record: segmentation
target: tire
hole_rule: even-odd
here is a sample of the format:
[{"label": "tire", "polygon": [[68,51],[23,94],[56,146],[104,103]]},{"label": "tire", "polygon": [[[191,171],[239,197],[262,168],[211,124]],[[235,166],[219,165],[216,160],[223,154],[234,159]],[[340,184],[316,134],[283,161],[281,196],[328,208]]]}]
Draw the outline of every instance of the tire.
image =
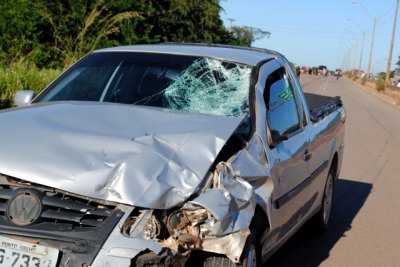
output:
[{"label": "tire", "polygon": [[241,267],[239,266],[246,267],[257,267],[261,266],[260,247],[258,239],[255,231],[248,236],[241,258],[241,263],[237,264],[233,263],[230,259],[223,255],[210,254],[204,257],[203,262],[203,267]]},{"label": "tire", "polygon": [[330,221],[331,221],[331,216],[333,204],[335,173],[332,168],[330,170],[327,177],[322,199],[320,211],[315,215],[314,220],[315,223],[317,228],[318,233],[324,233],[328,230]]}]

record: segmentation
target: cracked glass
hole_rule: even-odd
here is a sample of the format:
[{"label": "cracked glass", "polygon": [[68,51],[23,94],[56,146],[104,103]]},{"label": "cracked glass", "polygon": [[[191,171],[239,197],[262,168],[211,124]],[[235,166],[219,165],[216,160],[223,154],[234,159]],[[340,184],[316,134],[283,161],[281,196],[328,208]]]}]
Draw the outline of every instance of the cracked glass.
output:
[{"label": "cracked glass", "polygon": [[72,67],[51,85],[37,98],[35,102],[60,101],[86,101],[109,102],[149,106],[165,108],[192,113],[200,113],[219,116],[229,116],[238,117],[247,113],[249,108],[249,95],[251,67],[246,65],[210,58],[180,55],[143,53],[111,52],[107,53],[93,53]]}]

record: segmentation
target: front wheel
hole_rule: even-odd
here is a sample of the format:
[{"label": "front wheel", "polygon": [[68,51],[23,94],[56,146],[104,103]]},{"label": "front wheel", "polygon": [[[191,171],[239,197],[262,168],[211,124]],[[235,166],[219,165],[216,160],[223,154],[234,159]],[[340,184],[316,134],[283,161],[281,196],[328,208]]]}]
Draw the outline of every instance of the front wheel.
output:
[{"label": "front wheel", "polygon": [[222,255],[217,255],[213,254],[208,256],[204,258],[203,266],[206,267],[241,267],[239,266],[246,267],[257,267],[261,266],[260,247],[256,232],[252,232],[248,237],[241,258],[241,264],[236,264],[226,257]]}]

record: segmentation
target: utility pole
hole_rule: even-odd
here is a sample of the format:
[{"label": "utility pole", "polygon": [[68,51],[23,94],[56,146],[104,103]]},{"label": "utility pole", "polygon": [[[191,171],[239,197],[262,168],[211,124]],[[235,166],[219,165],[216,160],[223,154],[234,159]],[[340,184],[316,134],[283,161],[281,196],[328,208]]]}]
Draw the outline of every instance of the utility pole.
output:
[{"label": "utility pole", "polygon": [[371,40],[371,45],[369,59],[368,67],[367,72],[367,79],[369,79],[370,75],[372,59],[373,50],[374,42],[374,38],[376,25],[377,21],[376,16],[373,20],[373,28]]},{"label": "utility pole", "polygon": [[346,67],[347,65],[346,70],[349,71],[350,69],[350,60],[351,54],[351,50],[349,47],[349,50],[347,54],[347,62]]},{"label": "utility pole", "polygon": [[369,60],[367,72],[367,79],[369,79],[371,71],[372,58],[374,42],[375,31],[377,22],[377,18],[375,17],[373,18],[370,14],[367,9],[362,3],[358,3],[357,0],[352,0],[352,3],[355,4],[359,4],[365,11],[370,18],[373,23],[373,27],[371,40],[371,44]]},{"label": "utility pole", "polygon": [[362,42],[361,49],[360,60],[359,62],[358,75],[360,75],[360,73],[362,65],[363,52],[364,46],[365,36],[365,32],[363,32]]},{"label": "utility pole", "polygon": [[352,77],[354,77],[355,71],[356,62],[357,58],[358,43],[357,39],[355,45],[354,57],[353,62],[352,73]]},{"label": "utility pole", "polygon": [[390,79],[391,65],[393,49],[394,42],[396,29],[397,19],[399,3],[399,0],[397,0],[396,3],[395,15],[394,18],[393,27],[391,39],[389,54],[387,64],[385,82],[386,84],[390,84]]},{"label": "utility pole", "polygon": [[364,50],[365,37],[365,33],[356,21],[351,18],[347,18],[347,20],[353,22],[359,29],[362,34],[362,38],[361,49],[359,65],[357,73],[359,76],[361,71],[362,66],[362,62]]}]

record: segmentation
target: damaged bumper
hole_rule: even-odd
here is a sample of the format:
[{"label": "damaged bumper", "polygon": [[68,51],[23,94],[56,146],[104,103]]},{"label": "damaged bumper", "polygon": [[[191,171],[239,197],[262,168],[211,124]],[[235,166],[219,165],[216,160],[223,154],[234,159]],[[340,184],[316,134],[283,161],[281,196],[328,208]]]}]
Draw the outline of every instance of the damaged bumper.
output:
[{"label": "damaged bumper", "polygon": [[[192,199],[179,208],[165,209],[144,209],[123,204],[101,203],[93,199],[70,194],[59,190],[21,181],[1,175],[0,199],[0,216],[0,249],[4,240],[13,240],[12,244],[16,246],[31,246],[55,253],[50,266],[121,266],[169,265],[177,262],[183,265],[190,257],[193,251],[204,251],[226,255],[233,262],[238,263],[248,236],[250,232],[249,228],[255,207],[255,196],[252,187],[245,181],[231,175],[227,166],[219,164],[214,175],[210,175],[205,189]],[[46,256],[20,251],[23,255],[44,262],[48,260]],[[42,209],[38,212],[21,212],[21,204],[24,210]],[[4,249],[11,251],[9,246]]]},{"label": "damaged bumper", "polygon": [[[178,263],[183,266],[190,257],[192,252],[198,250],[221,254],[225,255],[235,263],[239,263],[242,252],[247,238],[250,234],[250,229],[245,229],[222,236],[209,236],[203,238],[199,237],[199,228],[196,224],[196,219],[190,218],[194,220],[193,224],[189,221],[187,221],[187,217],[182,217],[177,228],[172,231],[181,231],[179,235],[171,236],[164,240],[147,240],[133,237],[121,236],[121,229],[124,229],[124,225],[119,225],[115,228],[110,237],[103,246],[92,265],[93,266],[147,266],[151,265],[158,266],[167,266]],[[120,221],[129,221],[129,216],[127,216]],[[205,216],[204,211],[197,211],[203,213],[200,217]],[[196,212],[191,214],[196,217]]]},{"label": "damaged bumper", "polygon": [[251,186],[245,181],[237,177],[232,178],[223,166],[218,166],[216,175],[220,178],[218,187],[209,189],[187,203],[180,209],[165,211],[147,209],[143,210],[132,208],[125,210],[125,216],[121,219],[100,251],[92,266],[110,265],[133,266],[145,266],[149,265],[164,266],[177,262],[183,265],[189,258],[193,251],[204,251],[226,255],[233,263],[239,263],[247,238],[250,234],[249,228],[255,207],[255,196]]}]

